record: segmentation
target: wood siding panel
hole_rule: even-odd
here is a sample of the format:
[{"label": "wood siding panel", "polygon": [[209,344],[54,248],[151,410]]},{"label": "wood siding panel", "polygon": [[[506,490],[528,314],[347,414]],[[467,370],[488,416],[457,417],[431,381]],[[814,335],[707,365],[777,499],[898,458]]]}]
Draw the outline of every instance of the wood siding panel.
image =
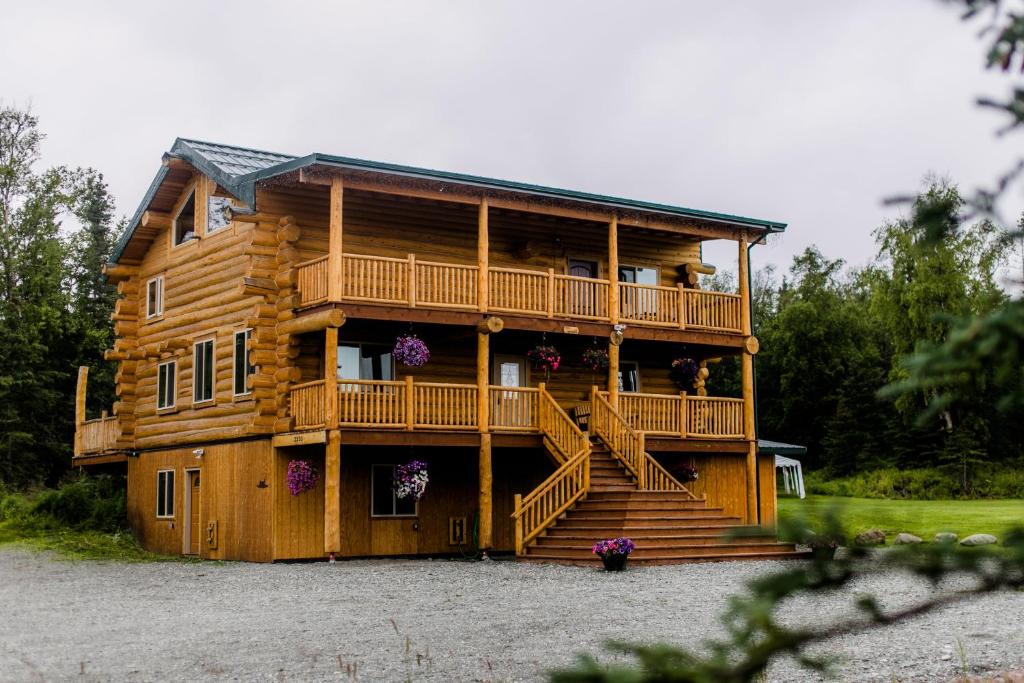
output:
[{"label": "wood siding panel", "polygon": [[[273,493],[273,559],[280,560],[324,557],[324,484],[322,475],[315,489],[295,496],[290,493],[286,482],[288,462],[293,459],[307,459],[321,475],[324,471],[324,446],[312,446],[299,448],[277,448],[273,456],[273,481],[271,485]],[[346,450],[343,446],[341,456],[343,468],[346,456]]]},{"label": "wood siding panel", "polygon": [[774,527],[777,523],[777,499],[775,457],[770,455],[759,455],[758,460],[760,523],[764,526]]}]

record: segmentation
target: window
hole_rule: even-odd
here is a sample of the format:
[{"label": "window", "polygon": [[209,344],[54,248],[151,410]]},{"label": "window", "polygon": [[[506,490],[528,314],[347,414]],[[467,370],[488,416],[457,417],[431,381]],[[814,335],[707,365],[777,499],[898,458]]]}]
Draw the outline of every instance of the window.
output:
[{"label": "window", "polygon": [[411,498],[399,499],[394,495],[393,482],[395,465],[373,465],[371,478],[372,494],[371,512],[373,517],[415,516],[417,512],[417,502]]},{"label": "window", "polygon": [[655,268],[623,265],[618,267],[618,280],[622,282],[656,286],[658,283],[658,270]]},{"label": "window", "polygon": [[176,361],[169,361],[158,366],[157,404],[158,410],[173,408],[175,406],[176,390]]},{"label": "window", "polygon": [[175,472],[172,470],[162,470],[157,472],[157,505],[156,516],[159,518],[174,518],[174,478]]},{"label": "window", "polygon": [[394,365],[392,355],[392,348],[388,346],[371,344],[340,344],[338,348],[337,369],[337,378],[344,380],[394,380]]},{"label": "window", "polygon": [[255,372],[255,368],[249,361],[249,342],[251,338],[252,329],[235,332],[234,339],[233,382],[233,392],[236,397],[252,393],[248,387],[248,377]]},{"label": "window", "polygon": [[214,339],[209,339],[198,342],[194,345],[193,383],[193,403],[199,403],[214,400]]},{"label": "window", "polygon": [[158,317],[163,314],[164,282],[162,275],[149,280],[147,283],[147,304],[146,315],[147,319]]},{"label": "window", "polygon": [[209,196],[207,203],[207,217],[206,234],[210,234],[220,230],[230,225],[231,219],[231,207],[229,197]]},{"label": "window", "polygon": [[174,244],[179,245],[196,238],[195,213],[195,190],[193,189],[177,214],[174,219],[172,228],[174,237]]},{"label": "window", "polygon": [[625,361],[620,362],[618,382],[620,392],[640,392],[639,379],[639,370],[638,363],[634,361]]}]

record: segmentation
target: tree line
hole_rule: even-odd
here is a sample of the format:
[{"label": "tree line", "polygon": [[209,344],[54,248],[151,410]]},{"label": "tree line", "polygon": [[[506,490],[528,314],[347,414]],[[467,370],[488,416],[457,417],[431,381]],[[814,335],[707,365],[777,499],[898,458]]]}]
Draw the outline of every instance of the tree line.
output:
[{"label": "tree line", "polygon": [[[877,254],[866,266],[847,268],[844,260],[830,258],[813,245],[797,256],[782,277],[771,266],[757,271],[752,279],[752,319],[762,350],[756,357],[758,420],[759,437],[806,445],[805,466],[837,476],[883,467],[947,467],[962,478],[978,463],[1008,463],[1019,461],[1024,434],[1024,411],[999,399],[1024,382],[1024,370],[979,363],[956,371],[973,389],[969,398],[921,414],[934,400],[937,389],[923,387],[890,395],[878,393],[883,386],[908,380],[912,355],[946,341],[958,320],[996,312],[1010,300],[999,279],[1015,245],[1010,235],[985,218],[969,224],[939,241],[931,240],[920,226],[934,210],[962,213],[965,203],[956,185],[936,180],[914,202],[912,216],[886,222],[873,232]],[[739,362],[731,357],[712,370],[710,388],[720,395],[739,395]],[[704,286],[734,292],[731,272],[709,277]]]}]

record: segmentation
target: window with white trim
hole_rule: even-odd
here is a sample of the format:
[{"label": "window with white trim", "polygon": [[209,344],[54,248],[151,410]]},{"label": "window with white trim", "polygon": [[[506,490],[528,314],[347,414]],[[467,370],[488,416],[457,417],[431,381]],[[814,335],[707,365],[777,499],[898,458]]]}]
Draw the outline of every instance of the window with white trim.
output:
[{"label": "window with white trim", "polygon": [[398,499],[394,492],[394,481],[395,465],[387,464],[374,464],[371,471],[371,516],[376,517],[408,517],[417,515],[417,502],[412,498]]},{"label": "window with white trim", "polygon": [[211,338],[194,343],[193,384],[193,403],[200,403],[212,401],[214,397],[215,366],[214,355],[214,340]]},{"label": "window with white trim", "polygon": [[249,347],[252,333],[251,329],[234,332],[233,384],[233,392],[235,396],[243,396],[252,393],[247,384],[249,376],[255,372],[255,367],[249,362]]},{"label": "window with white trim", "polygon": [[176,401],[176,361],[169,361],[158,365],[157,400],[157,410],[174,408]]},{"label": "window with white trim", "polygon": [[156,499],[157,505],[156,514],[157,518],[174,518],[174,470],[161,470],[157,472],[157,492]]},{"label": "window with white trim", "polygon": [[164,284],[164,277],[161,275],[147,281],[147,302],[146,315],[147,319],[159,317],[163,314]]}]

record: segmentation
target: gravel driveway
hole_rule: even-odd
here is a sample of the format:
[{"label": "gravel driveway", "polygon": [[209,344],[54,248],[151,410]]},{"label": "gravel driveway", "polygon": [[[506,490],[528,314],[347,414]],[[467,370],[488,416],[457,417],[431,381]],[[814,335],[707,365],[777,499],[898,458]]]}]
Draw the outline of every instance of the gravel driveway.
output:
[{"label": "gravel driveway", "polygon": [[[600,652],[602,642],[611,638],[693,644],[719,631],[717,616],[729,595],[741,591],[747,579],[789,565],[775,562],[699,564],[633,569],[620,575],[579,568],[512,563],[411,560],[266,565],[174,562],[143,564],[60,561],[48,555],[0,548],[0,680],[153,681],[174,680],[541,681],[547,668],[569,662],[579,651]],[[959,639],[972,671],[1018,668],[1024,660],[1024,594],[990,596],[892,628],[831,642],[819,651],[835,659],[842,681],[945,680],[960,669]],[[904,577],[888,575],[856,588],[884,596],[887,607],[921,598],[928,588]],[[835,595],[790,608],[786,617],[804,622],[835,614],[850,601]],[[772,681],[819,680],[790,661],[779,661],[770,674]]]}]

